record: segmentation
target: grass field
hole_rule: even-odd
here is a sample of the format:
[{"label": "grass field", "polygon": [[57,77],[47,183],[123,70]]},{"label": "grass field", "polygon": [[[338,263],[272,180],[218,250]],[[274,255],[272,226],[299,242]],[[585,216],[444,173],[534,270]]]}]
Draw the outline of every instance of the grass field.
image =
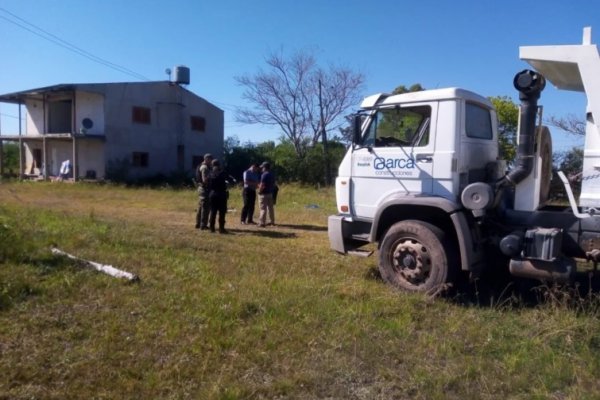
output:
[{"label": "grass field", "polygon": [[[376,270],[376,258],[343,257],[328,250],[327,216],[335,211],[333,189],[315,189],[283,185],[276,209],[278,226],[264,229],[239,225],[240,190],[232,191],[227,225],[229,236],[193,230],[197,199],[194,190],[152,189],[80,184],[15,182],[0,184],[0,399],[529,399],[600,399],[600,302],[596,293],[576,299],[571,292],[549,292],[538,305],[524,305],[509,299],[496,299],[491,306],[479,306],[477,300],[466,302],[395,292],[382,282]],[[91,270],[49,253],[51,245],[83,258],[107,264],[140,275],[141,281],[133,284]]]}]

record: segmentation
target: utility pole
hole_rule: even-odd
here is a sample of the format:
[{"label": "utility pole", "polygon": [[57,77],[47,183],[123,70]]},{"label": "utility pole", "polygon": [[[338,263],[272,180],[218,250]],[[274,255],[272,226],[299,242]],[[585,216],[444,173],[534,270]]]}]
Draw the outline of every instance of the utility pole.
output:
[{"label": "utility pole", "polygon": [[323,150],[324,159],[325,167],[325,181],[326,185],[331,185],[332,181],[330,165],[330,161],[328,151],[327,133],[326,132],[325,125],[323,108],[322,99],[322,83],[320,77],[318,81],[319,87],[319,97],[320,119],[320,126],[322,138]]}]

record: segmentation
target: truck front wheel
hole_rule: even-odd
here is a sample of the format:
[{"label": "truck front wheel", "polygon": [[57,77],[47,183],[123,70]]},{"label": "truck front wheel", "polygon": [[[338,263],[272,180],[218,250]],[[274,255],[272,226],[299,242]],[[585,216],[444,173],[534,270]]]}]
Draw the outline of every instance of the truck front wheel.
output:
[{"label": "truck front wheel", "polygon": [[379,271],[386,282],[397,288],[409,291],[420,292],[429,291],[450,281],[449,254],[450,247],[442,230],[433,225],[423,221],[413,220],[406,220],[392,225],[386,233],[381,243],[379,251]]}]

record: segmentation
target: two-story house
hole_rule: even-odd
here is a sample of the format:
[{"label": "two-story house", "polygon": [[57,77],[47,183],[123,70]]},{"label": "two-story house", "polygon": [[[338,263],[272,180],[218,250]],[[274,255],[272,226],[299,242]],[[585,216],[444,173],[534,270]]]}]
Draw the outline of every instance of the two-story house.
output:
[{"label": "two-story house", "polygon": [[17,134],[0,134],[0,141],[18,142],[21,149],[21,176],[57,177],[62,161],[71,160],[73,177],[102,179],[113,176],[119,176],[131,179],[190,172],[201,162],[203,153],[212,153],[218,157],[222,154],[224,135],[224,111],[174,82],[161,81],[156,82],[77,84],[63,84],[0,95],[0,102],[18,104],[19,115],[24,108],[26,115],[18,118],[24,121]]}]

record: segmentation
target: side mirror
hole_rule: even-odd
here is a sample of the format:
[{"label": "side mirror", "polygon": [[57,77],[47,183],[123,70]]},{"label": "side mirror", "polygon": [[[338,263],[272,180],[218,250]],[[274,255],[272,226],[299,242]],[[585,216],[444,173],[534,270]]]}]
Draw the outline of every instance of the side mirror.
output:
[{"label": "side mirror", "polygon": [[362,116],[360,114],[356,114],[353,118],[352,133],[352,140],[355,145],[361,141]]}]

